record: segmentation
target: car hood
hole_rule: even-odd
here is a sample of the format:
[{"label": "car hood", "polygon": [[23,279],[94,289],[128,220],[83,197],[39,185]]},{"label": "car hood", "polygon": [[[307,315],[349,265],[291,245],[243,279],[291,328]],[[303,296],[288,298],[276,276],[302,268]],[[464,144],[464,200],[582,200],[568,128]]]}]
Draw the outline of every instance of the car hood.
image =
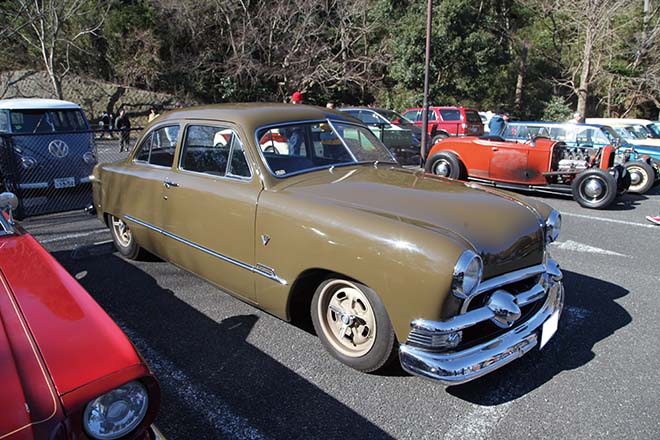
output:
[{"label": "car hood", "polygon": [[[0,304],[0,317],[4,326],[0,329],[0,352],[11,354],[1,358],[3,396],[9,389],[14,398],[0,400],[0,411],[8,400],[18,402],[18,410],[25,412],[25,403],[29,403],[41,395],[48,397],[42,406],[47,407],[67,393],[108,375],[142,362],[129,340],[111,319],[89,295],[31,235],[22,235],[0,237],[0,262],[2,285]],[[30,417],[35,418],[35,410],[31,407]]]},{"label": "car hood", "polygon": [[480,254],[484,261],[484,276],[488,277],[542,262],[544,248],[542,224],[544,220],[539,212],[521,197],[484,188],[474,184],[451,180],[415,171],[384,165],[375,166],[365,165],[354,167],[344,167],[308,174],[286,185],[282,190],[303,197],[328,200],[373,215],[397,219],[403,223],[413,225],[462,240]]}]

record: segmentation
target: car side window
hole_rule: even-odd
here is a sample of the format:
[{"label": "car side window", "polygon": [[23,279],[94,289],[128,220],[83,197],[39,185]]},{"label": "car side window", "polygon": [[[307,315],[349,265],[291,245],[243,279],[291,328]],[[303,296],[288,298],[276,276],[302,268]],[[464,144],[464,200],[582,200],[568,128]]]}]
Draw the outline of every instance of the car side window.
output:
[{"label": "car side window", "polygon": [[224,177],[230,175],[241,177],[250,177],[250,172],[241,142],[233,129],[225,126],[214,126],[192,125],[187,128],[183,145],[179,167],[184,170]]},{"label": "car side window", "polygon": [[461,115],[460,110],[456,109],[452,109],[450,110],[440,110],[441,116],[444,121],[460,121],[461,119]]},{"label": "car side window", "polygon": [[360,114],[359,119],[364,123],[368,125],[372,125],[382,123],[383,121],[376,117],[373,113],[374,112],[365,111],[361,111]]},{"label": "car side window", "polygon": [[171,126],[161,127],[151,132],[138,147],[138,151],[136,155],[136,161],[146,162],[153,165],[167,167],[171,167],[173,163],[174,155],[178,138],[179,125]]},{"label": "car side window", "polygon": [[243,146],[243,145],[238,136],[234,135],[232,141],[230,156],[229,168],[226,174],[239,177],[250,178],[251,174]]},{"label": "car side window", "polygon": [[0,132],[9,132],[9,122],[7,113],[3,111],[0,111]]},{"label": "car side window", "polygon": [[418,110],[411,110],[404,113],[403,112],[403,116],[412,121],[416,121],[421,119],[419,117],[420,111]]},{"label": "car side window", "polygon": [[435,121],[437,120],[437,116],[434,110],[430,110],[427,112],[428,116],[428,121]]},{"label": "car side window", "polygon": [[136,161],[144,162],[148,162],[151,149],[151,142],[153,135],[153,131],[145,137],[137,148],[137,152],[135,158]]}]

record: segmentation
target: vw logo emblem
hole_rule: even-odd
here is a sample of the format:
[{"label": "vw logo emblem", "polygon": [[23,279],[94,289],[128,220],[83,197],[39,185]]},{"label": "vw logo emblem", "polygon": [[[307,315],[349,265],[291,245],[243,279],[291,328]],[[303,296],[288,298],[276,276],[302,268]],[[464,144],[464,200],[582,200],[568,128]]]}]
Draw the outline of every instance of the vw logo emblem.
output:
[{"label": "vw logo emblem", "polygon": [[59,159],[63,158],[67,156],[69,152],[69,147],[64,141],[56,139],[50,142],[48,146],[48,151],[49,149],[50,154]]}]

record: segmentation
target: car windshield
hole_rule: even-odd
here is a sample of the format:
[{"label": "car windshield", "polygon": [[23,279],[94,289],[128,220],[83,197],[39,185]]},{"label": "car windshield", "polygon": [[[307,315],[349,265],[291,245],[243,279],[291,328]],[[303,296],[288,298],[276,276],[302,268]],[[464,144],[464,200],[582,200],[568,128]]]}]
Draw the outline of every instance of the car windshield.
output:
[{"label": "car windshield", "polygon": [[651,134],[647,128],[641,125],[632,125],[627,127],[626,127],[636,138],[642,140],[646,139],[651,136]]},{"label": "car windshield", "polygon": [[409,127],[414,126],[414,123],[408,119],[404,116],[396,112],[389,110],[378,110],[377,113],[386,118],[390,123],[404,127]]},{"label": "car windshield", "polygon": [[60,110],[12,110],[10,116],[12,131],[15,133],[40,133],[59,132],[84,131],[88,129],[81,110],[76,109]]},{"label": "car windshield", "polygon": [[601,128],[601,132],[606,136],[608,141],[613,144],[622,143],[622,136],[621,136],[612,128],[608,126],[602,126]]},{"label": "car windshield", "polygon": [[660,123],[654,123],[656,122],[649,124],[646,126],[649,131],[653,133],[654,137],[660,137]]},{"label": "car windshield", "polygon": [[474,111],[466,110],[465,113],[467,121],[471,123],[482,123],[482,120],[478,112]]},{"label": "car windshield", "polygon": [[361,163],[387,162],[392,163],[397,163],[389,151],[368,128],[362,126],[333,121],[318,122],[282,125],[259,129],[256,137],[263,156],[271,172],[278,177],[283,177],[319,169]]}]

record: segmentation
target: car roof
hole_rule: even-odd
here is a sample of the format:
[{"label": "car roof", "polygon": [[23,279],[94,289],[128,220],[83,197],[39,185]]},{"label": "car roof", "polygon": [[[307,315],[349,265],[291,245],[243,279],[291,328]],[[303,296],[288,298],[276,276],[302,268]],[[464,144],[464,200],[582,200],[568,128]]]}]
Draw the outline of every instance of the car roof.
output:
[{"label": "car roof", "polygon": [[169,120],[194,119],[201,120],[234,122],[252,130],[265,126],[284,123],[293,123],[299,121],[331,119],[356,123],[360,121],[349,114],[335,110],[315,106],[295,104],[273,103],[234,103],[232,104],[220,104],[178,109],[165,113],[155,120],[160,123]]},{"label": "car roof", "polygon": [[634,118],[586,118],[587,122],[592,123],[604,124],[609,125],[646,125],[654,123],[659,121],[654,121],[646,119]]},{"label": "car roof", "polygon": [[[429,109],[440,110],[458,110],[460,109],[474,111],[478,112],[479,111],[475,108],[470,107],[454,106],[429,106]],[[422,110],[422,107],[413,107],[405,110],[405,111],[416,110]]]},{"label": "car roof", "polygon": [[607,124],[589,123],[560,122],[550,122],[528,121],[512,121],[507,124],[513,126],[523,126],[521,125],[529,126],[566,126],[589,127],[600,128],[609,126]]},{"label": "car roof", "polygon": [[80,109],[80,106],[71,102],[61,100],[34,98],[15,98],[13,99],[0,100],[0,109],[19,110],[28,110],[51,109]]}]

